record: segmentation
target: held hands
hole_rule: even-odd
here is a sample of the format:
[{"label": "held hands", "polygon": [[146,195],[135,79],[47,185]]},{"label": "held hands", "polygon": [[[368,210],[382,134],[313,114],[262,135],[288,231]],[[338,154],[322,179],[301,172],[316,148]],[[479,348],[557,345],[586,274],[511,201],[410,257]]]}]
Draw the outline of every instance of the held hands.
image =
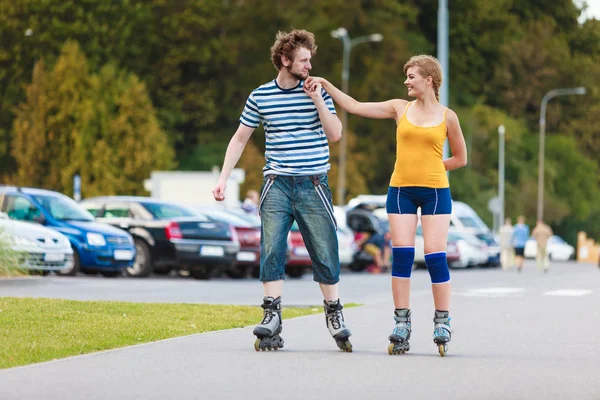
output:
[{"label": "held hands", "polygon": [[218,182],[217,186],[214,188],[212,192],[215,200],[218,201],[223,201],[225,198],[225,192],[226,186],[225,182]]},{"label": "held hands", "polygon": [[318,100],[318,99],[322,98],[322,84],[324,80],[323,78],[309,76],[306,80],[303,89],[306,94],[314,101]]}]

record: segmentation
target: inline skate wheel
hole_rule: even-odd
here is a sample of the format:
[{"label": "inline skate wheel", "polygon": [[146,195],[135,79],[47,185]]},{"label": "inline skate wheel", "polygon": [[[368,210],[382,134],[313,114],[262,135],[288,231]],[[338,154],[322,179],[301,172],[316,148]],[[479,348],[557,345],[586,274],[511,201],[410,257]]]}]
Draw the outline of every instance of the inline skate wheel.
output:
[{"label": "inline skate wheel", "polygon": [[336,342],[338,346],[339,349],[345,352],[352,352],[352,346],[349,340],[345,340],[347,341],[340,341]]},{"label": "inline skate wheel", "polygon": [[440,356],[444,357],[446,353],[447,350],[446,345],[442,344],[439,344],[438,347]]}]

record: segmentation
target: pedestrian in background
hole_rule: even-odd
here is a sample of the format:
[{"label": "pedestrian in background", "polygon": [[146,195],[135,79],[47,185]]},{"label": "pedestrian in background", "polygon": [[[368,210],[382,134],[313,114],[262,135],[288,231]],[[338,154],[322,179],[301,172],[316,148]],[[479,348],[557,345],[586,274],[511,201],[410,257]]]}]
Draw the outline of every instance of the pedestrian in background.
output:
[{"label": "pedestrian in background", "polygon": [[259,202],[259,196],[257,191],[252,189],[247,191],[246,197],[243,202],[241,208],[248,213],[253,214],[259,214],[259,208],[258,210]]},{"label": "pedestrian in background", "polygon": [[517,223],[514,227],[512,237],[512,244],[514,248],[515,258],[516,267],[518,272],[521,272],[523,267],[524,261],[524,251],[525,245],[529,237],[530,233],[529,226],[525,224],[525,217],[522,215],[517,218]]},{"label": "pedestrian in background", "polygon": [[512,243],[512,238],[514,229],[510,218],[506,218],[504,225],[500,228],[499,232],[500,240],[500,260],[502,269],[506,270],[514,265],[515,259],[514,249]]},{"label": "pedestrian in background", "polygon": [[536,226],[533,230],[531,235],[536,241],[537,246],[536,259],[536,264],[539,270],[547,273],[550,265],[549,259],[549,255],[547,250],[547,246],[549,238],[554,234],[551,228],[541,220],[537,220]]}]

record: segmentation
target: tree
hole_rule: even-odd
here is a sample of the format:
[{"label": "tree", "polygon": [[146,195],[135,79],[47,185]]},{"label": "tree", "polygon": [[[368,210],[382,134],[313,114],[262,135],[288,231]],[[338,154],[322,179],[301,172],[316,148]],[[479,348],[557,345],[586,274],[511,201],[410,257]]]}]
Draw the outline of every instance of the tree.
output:
[{"label": "tree", "polygon": [[80,174],[84,193],[89,196],[99,194],[143,194],[143,179],[149,177],[151,169],[170,169],[173,165],[173,152],[166,136],[160,128],[145,86],[135,75],[121,71],[115,65],[107,65],[96,75],[89,74],[87,61],[76,42],[68,41],[51,72],[46,74],[42,62],[37,65],[32,84],[27,87],[27,101],[19,107],[14,125],[13,155],[17,162],[17,180],[19,184],[48,188],[71,194],[74,174]]}]

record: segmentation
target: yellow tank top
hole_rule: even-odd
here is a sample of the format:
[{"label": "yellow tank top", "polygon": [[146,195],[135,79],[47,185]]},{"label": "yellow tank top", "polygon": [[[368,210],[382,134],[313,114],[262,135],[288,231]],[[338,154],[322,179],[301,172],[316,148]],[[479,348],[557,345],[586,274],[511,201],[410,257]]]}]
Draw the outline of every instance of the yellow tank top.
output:
[{"label": "yellow tank top", "polygon": [[447,137],[446,116],[447,108],[444,112],[444,118],[441,124],[431,127],[422,127],[412,124],[407,118],[407,111],[412,102],[409,102],[406,107],[402,116],[398,123],[396,133],[397,145],[395,166],[390,182],[391,187],[407,187],[414,186],[434,188],[448,188],[449,184],[445,168],[442,160],[444,143]]}]

